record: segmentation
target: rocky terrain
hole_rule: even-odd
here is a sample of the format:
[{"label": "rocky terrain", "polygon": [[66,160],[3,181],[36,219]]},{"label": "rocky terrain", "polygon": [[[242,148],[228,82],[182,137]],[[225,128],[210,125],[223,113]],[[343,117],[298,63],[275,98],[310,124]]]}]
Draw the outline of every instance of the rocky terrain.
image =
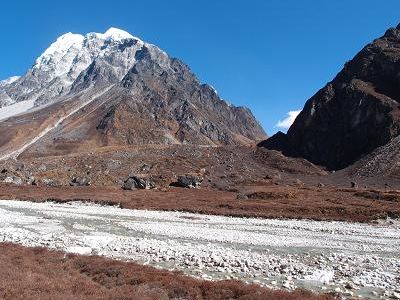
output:
[{"label": "rocky terrain", "polygon": [[287,135],[280,133],[261,144],[267,148],[281,150],[289,155],[303,157],[316,164],[322,165],[334,170],[341,169],[350,165],[375,149],[388,143],[400,134],[400,105],[400,83],[398,74],[400,73],[400,25],[390,29],[380,38],[363,48],[351,61],[347,62],[342,71],[330,82],[307,101],[302,111],[288,131]]},{"label": "rocky terrain", "polygon": [[356,176],[365,178],[368,177],[389,177],[399,179],[400,171],[399,169],[400,165],[400,137],[395,137],[392,141],[385,145],[378,148],[355,163],[355,164],[348,168],[348,172]]},{"label": "rocky terrain", "polygon": [[399,224],[362,225],[337,222],[243,219],[181,213],[135,210],[124,210],[114,207],[107,207],[77,203],[56,204],[52,203],[35,203],[16,201],[0,201],[0,240],[11,242],[20,243],[26,246],[44,246],[69,252],[83,254],[97,254],[115,258],[128,259],[173,270],[180,270],[193,276],[205,279],[238,279],[251,283],[258,283],[271,288],[282,287],[290,290],[300,287],[322,292],[327,291],[341,293],[349,298],[360,295],[378,299],[380,295],[398,297],[399,273]]},{"label": "rocky terrain", "polygon": [[154,146],[119,147],[103,148],[99,151],[59,156],[42,156],[38,153],[32,153],[28,151],[22,154],[17,162],[11,159],[0,162],[0,180],[10,180],[14,178],[13,182],[49,186],[69,186],[74,177],[87,178],[91,185],[100,186],[112,186],[121,187],[126,179],[131,175],[149,178],[156,183],[156,188],[165,188],[177,181],[179,176],[190,174],[201,176],[204,180],[201,185],[203,188],[226,189],[233,188],[239,184],[246,182],[264,181],[268,182],[285,177],[292,178],[306,174],[313,175],[322,175],[327,173],[319,168],[304,160],[288,158],[277,152],[251,147],[202,147],[178,145],[172,146]]}]

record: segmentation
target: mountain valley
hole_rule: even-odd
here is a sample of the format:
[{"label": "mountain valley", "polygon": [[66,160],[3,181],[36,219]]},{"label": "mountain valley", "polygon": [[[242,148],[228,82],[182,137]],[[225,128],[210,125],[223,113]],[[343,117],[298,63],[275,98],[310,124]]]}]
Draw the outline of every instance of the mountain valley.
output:
[{"label": "mountain valley", "polygon": [[[384,299],[398,296],[399,277],[400,159],[399,147],[400,119],[400,24],[368,45],[330,82],[306,102],[305,106],[286,134],[281,132],[269,137],[249,108],[233,105],[221,98],[212,86],[201,82],[186,64],[157,47],[117,28],[111,28],[104,33],[64,34],[46,49],[23,76],[14,76],[0,82],[0,227],[1,248],[11,257],[11,248],[26,255],[56,257],[61,254],[41,249],[25,250],[9,243],[68,252],[63,257],[69,261],[82,260],[86,263],[115,264],[119,270],[141,268],[186,282],[184,293],[161,280],[118,284],[120,277],[109,270],[97,271],[100,275],[86,284],[90,286],[100,284],[102,289],[134,289],[134,295],[140,295],[139,286],[155,299],[151,284],[163,291],[161,299],[207,299],[204,280],[211,280],[221,295],[220,299],[263,299],[268,295],[273,299]],[[75,279],[86,273],[81,265]],[[66,262],[55,260],[58,267]],[[109,258],[123,260],[111,263]],[[108,256],[90,258],[85,255]]]}]

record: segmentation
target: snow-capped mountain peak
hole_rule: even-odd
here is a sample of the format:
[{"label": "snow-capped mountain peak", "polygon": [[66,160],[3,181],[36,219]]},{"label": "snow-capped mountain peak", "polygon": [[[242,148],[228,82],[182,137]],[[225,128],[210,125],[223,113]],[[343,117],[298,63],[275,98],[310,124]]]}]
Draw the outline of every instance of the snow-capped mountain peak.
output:
[{"label": "snow-capped mountain peak", "polygon": [[[82,149],[97,146],[157,144],[197,144],[213,146],[222,145],[247,145],[267,137],[249,110],[229,106],[217,95],[214,89],[207,85],[202,85],[187,65],[178,59],[172,58],[156,46],[145,42],[120,29],[111,28],[103,33],[74,34],[69,32],[61,36],[48,47],[32,67],[22,77],[12,84],[0,85],[0,123],[7,122],[7,126],[0,127],[0,134],[7,143],[0,145],[0,158],[13,158],[28,149],[34,150],[36,146],[56,150],[82,144]],[[26,130],[31,119],[33,130]]]},{"label": "snow-capped mountain peak", "polygon": [[55,88],[56,94],[67,91],[69,87],[79,75],[84,70],[97,58],[109,55],[115,50],[114,46],[128,39],[136,39],[141,45],[145,44],[139,39],[134,37],[127,32],[117,28],[111,27],[104,33],[91,32],[84,35],[80,34],[75,34],[70,32],[62,35],[43,52],[36,61],[32,69],[36,77],[40,77],[41,82],[50,82],[57,77],[59,82]]},{"label": "snow-capped mountain peak", "polygon": [[[57,100],[57,97],[68,94],[72,88],[83,89],[95,83],[100,84],[104,81],[109,82],[116,82],[122,79],[136,62],[135,58],[136,52],[147,44],[123,30],[112,27],[103,33],[92,32],[85,34],[76,34],[69,32],[60,36],[38,57],[32,67],[20,80],[20,86],[12,86],[10,79],[0,83],[0,107],[12,103],[26,100],[35,99],[35,106]],[[97,77],[92,83],[90,75],[94,68]]]},{"label": "snow-capped mountain peak", "polygon": [[83,35],[79,34],[74,34],[69,32],[61,36],[53,43],[45,51],[36,61],[37,65],[43,62],[46,62],[49,58],[54,56],[55,55],[63,55],[67,53],[65,52],[68,52],[70,48],[75,48],[78,50],[82,48],[82,45],[85,38]]},{"label": "snow-capped mountain peak", "polygon": [[[68,66],[71,63],[76,54],[80,52],[84,46],[84,41],[94,37],[100,40],[113,41],[117,42],[122,41],[126,39],[135,39],[140,40],[127,32],[123,30],[111,27],[104,33],[89,33],[85,35],[71,33],[71,32],[64,34],[61,36],[53,43],[45,51],[36,61],[35,66],[38,68],[45,64],[45,65],[52,64],[54,65],[65,64],[68,62]],[[59,76],[66,72],[62,67],[62,71],[56,75]]]},{"label": "snow-capped mountain peak", "polygon": [[117,28],[111,27],[103,34],[102,35],[106,40],[110,39],[117,40],[131,39],[136,38],[129,33],[123,30]]}]

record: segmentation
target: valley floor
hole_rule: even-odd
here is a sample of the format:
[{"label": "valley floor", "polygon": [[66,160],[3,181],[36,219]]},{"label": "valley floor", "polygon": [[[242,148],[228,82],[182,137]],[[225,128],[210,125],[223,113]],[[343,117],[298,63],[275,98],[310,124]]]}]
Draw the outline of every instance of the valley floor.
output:
[{"label": "valley floor", "polygon": [[[371,224],[301,220],[271,220],[248,218],[237,218],[199,214],[142,210],[131,210],[78,202],[56,203],[37,203],[25,201],[3,200],[0,204],[0,240],[28,246],[40,246],[82,254],[93,254],[148,264],[160,268],[180,271],[201,279],[236,279],[250,283],[256,283],[272,288],[304,288],[322,292],[339,292],[348,297],[361,295],[372,298],[387,297],[397,295],[396,289],[400,283],[400,225],[396,221]],[[107,277],[105,269],[91,273],[90,267],[81,270],[90,282],[106,283],[117,289],[119,283],[126,288],[137,288],[137,280],[133,287],[116,273]],[[259,288],[243,286],[244,290],[252,288],[251,299],[255,299],[254,292],[267,292]],[[61,264],[52,258],[61,254],[49,254],[47,263]],[[75,262],[81,259],[98,261],[100,258],[73,258]],[[69,266],[64,268],[65,272],[77,272]],[[153,292],[152,288],[146,285],[145,292]],[[219,297],[202,294],[205,299]],[[223,288],[225,293],[230,293],[229,288]],[[196,285],[206,284],[193,280]],[[23,256],[15,261],[28,259]],[[218,299],[232,298],[228,295]],[[65,258],[62,265],[71,259]],[[121,264],[116,262],[106,262],[110,264]],[[50,288],[54,293],[60,290]],[[18,267],[17,273],[24,269]],[[216,286],[226,284],[219,282]],[[41,262],[35,258],[35,263]],[[175,279],[170,284],[176,284]]]},{"label": "valley floor", "polygon": [[360,189],[325,187],[279,185],[259,185],[255,183],[248,185],[238,185],[230,191],[219,191],[207,189],[196,189],[168,188],[153,190],[124,191],[120,187],[104,186],[73,187],[67,186],[56,187],[6,184],[0,182],[0,199],[17,199],[38,202],[53,201],[57,202],[78,201],[85,201],[103,204],[118,205],[123,208],[134,209],[145,209],[167,211],[182,211],[205,214],[245,217],[253,217],[283,219],[304,219],[361,222],[372,222],[378,219],[393,218],[400,218],[400,192],[396,190],[388,190]]}]

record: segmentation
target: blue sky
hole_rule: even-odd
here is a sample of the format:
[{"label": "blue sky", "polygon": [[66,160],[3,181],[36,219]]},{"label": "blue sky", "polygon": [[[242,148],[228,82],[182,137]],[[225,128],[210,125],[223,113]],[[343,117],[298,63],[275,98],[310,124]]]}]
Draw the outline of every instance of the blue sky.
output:
[{"label": "blue sky", "polygon": [[92,32],[103,32],[112,26],[126,30],[146,41],[157,45],[172,56],[180,58],[189,65],[202,81],[213,85],[222,97],[236,105],[249,106],[269,135],[277,131],[276,122],[284,119],[288,111],[302,109],[305,101],[327,82],[367,43],[383,34],[386,29],[400,22],[400,0],[344,0],[340,1],[324,0],[248,0],[244,1],[226,0],[209,0],[199,1],[177,0],[138,1],[134,0],[82,1],[73,0],[63,1],[20,1],[2,1],[0,12],[0,79],[15,75],[22,75],[51,42],[65,32],[83,33]]}]

